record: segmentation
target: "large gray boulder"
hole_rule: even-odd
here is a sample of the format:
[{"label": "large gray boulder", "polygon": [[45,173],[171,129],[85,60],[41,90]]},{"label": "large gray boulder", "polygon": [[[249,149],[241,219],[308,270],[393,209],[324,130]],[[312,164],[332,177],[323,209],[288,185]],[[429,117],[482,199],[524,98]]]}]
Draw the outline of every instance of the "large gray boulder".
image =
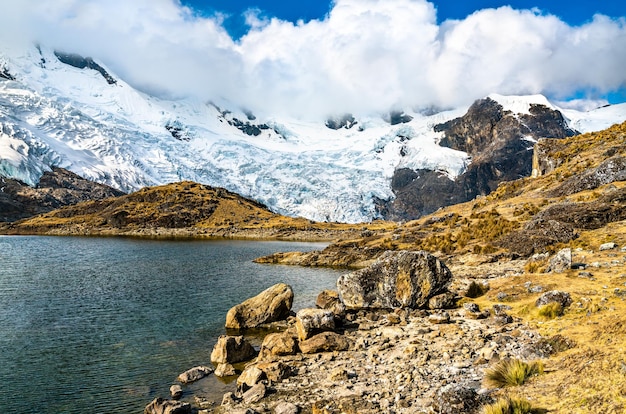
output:
[{"label": "large gray boulder", "polygon": [[346,307],[350,309],[373,308],[380,309],[403,308],[410,308],[414,309],[427,307],[430,298],[446,291],[452,280],[452,273],[442,262],[432,255],[424,251],[387,251],[369,267],[341,276],[337,283],[338,290]]},{"label": "large gray boulder", "polygon": [[294,295],[291,287],[286,284],[280,283],[269,288],[257,295],[230,309],[227,313],[225,327],[228,329],[237,329],[254,328],[266,323],[282,320],[287,318],[290,313]]}]

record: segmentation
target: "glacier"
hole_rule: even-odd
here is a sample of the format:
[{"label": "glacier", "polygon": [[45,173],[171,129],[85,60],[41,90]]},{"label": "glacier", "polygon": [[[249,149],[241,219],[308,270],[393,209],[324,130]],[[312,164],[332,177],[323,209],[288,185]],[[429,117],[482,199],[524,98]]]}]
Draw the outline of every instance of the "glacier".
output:
[{"label": "glacier", "polygon": [[[43,173],[53,167],[63,167],[88,179],[129,192],[148,186],[187,180],[224,188],[263,203],[275,212],[319,221],[364,222],[378,218],[374,199],[392,199],[391,178],[397,168],[439,170],[452,179],[463,172],[471,160],[466,153],[439,146],[440,134],[433,131],[433,126],[463,115],[468,108],[458,108],[436,112],[405,109],[404,113],[410,121],[392,125],[386,115],[378,114],[357,117],[353,122],[337,129],[327,127],[324,120],[277,118],[258,119],[248,111],[230,102],[190,98],[164,99],[142,93],[117,77],[103,63],[97,62],[117,82],[111,83],[98,71],[87,68],[80,69],[61,62],[52,50],[40,47],[24,50],[0,51],[0,66],[8,76],[0,77],[0,175],[35,185]],[[572,128],[582,132],[599,130],[626,119],[626,103],[586,112],[560,109],[540,95],[510,97],[493,94],[489,96],[514,113],[525,113],[531,104],[542,104],[561,111]]]}]

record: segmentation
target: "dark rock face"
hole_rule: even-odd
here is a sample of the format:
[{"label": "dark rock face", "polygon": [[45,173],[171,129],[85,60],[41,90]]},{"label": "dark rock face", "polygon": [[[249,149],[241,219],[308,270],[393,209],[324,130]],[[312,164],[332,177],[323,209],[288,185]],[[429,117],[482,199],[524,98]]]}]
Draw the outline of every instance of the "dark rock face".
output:
[{"label": "dark rock face", "polygon": [[325,124],[329,129],[338,130],[342,128],[349,129],[353,127],[357,122],[352,114],[346,114],[339,117],[330,118],[326,120]]},{"label": "dark rock face", "polygon": [[564,202],[552,205],[536,215],[522,230],[513,232],[500,239],[496,244],[523,256],[529,256],[534,253],[542,253],[546,247],[558,243],[565,243],[577,237],[577,229],[584,230],[594,230],[605,226],[610,223],[626,220],[626,189],[622,188],[611,191],[594,201],[583,203]]},{"label": "dark rock face", "polygon": [[33,188],[19,181],[0,177],[0,221],[10,222],[51,211],[61,207],[89,200],[96,200],[124,195],[124,193],[111,187],[87,180],[69,171],[59,168],[55,168],[51,171],[43,174],[37,187]]},{"label": "dark rock face", "polygon": [[564,181],[560,186],[550,193],[550,197],[556,197],[567,196],[581,191],[594,189],[606,184],[626,180],[626,157],[620,156],[615,156],[605,161],[594,169],[586,170],[582,173],[573,176]]},{"label": "dark rock face", "polygon": [[413,118],[409,115],[408,115],[401,111],[391,111],[388,115],[384,117],[384,120],[392,125],[397,125],[402,123],[406,123],[410,122]]},{"label": "dark rock face", "polygon": [[230,125],[235,127],[247,135],[252,136],[259,136],[262,132],[262,131],[270,129],[269,125],[263,124],[253,124],[248,121],[244,122],[236,118],[232,118],[234,119],[227,121]]},{"label": "dark rock face", "polygon": [[396,197],[390,202],[379,202],[379,212],[383,218],[391,220],[410,220],[435,211],[441,207],[468,201],[480,195],[486,195],[497,188],[499,183],[530,176],[533,164],[533,142],[528,139],[536,140],[542,137],[563,138],[578,133],[568,127],[561,113],[540,105],[531,105],[530,114],[513,115],[494,100],[487,98],[475,102],[464,116],[435,126],[434,131],[445,133],[439,145],[466,152],[473,158],[465,173],[453,180],[440,172],[424,170],[415,171],[404,169],[397,170],[392,180],[392,189]]},{"label": "dark rock face", "polygon": [[14,81],[15,79],[15,78],[9,71],[6,67],[0,66],[0,78],[7,79],[5,80],[10,80]]},{"label": "dark rock face", "polygon": [[176,120],[176,121],[169,122],[165,125],[165,129],[176,139],[182,141],[189,141],[191,137],[190,133],[183,125],[180,121]]},{"label": "dark rock face", "polygon": [[76,54],[71,54],[55,51],[54,53],[57,58],[63,63],[74,67],[80,69],[86,68],[95,70],[99,72],[107,82],[109,85],[113,85],[117,83],[117,80],[110,75],[105,69],[95,62],[92,58],[88,57],[84,57],[80,55]]}]

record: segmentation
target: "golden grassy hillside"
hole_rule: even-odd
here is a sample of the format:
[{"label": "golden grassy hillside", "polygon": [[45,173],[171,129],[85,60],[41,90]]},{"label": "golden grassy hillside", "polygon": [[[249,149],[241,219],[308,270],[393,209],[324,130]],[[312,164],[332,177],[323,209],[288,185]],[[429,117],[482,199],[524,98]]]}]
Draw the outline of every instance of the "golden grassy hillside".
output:
[{"label": "golden grassy hillside", "polygon": [[[215,188],[192,182],[180,182],[161,186],[145,188],[139,191],[119,197],[81,203],[28,219],[5,225],[0,228],[0,233],[11,234],[90,235],[116,235],[162,237],[222,237],[273,238],[319,240],[332,240],[343,234],[356,234],[362,232],[363,226],[354,227],[346,224],[328,223],[316,223],[306,219],[286,217],[269,211],[265,206],[220,188]],[[389,225],[384,223],[373,223],[366,227],[375,230]]]}]

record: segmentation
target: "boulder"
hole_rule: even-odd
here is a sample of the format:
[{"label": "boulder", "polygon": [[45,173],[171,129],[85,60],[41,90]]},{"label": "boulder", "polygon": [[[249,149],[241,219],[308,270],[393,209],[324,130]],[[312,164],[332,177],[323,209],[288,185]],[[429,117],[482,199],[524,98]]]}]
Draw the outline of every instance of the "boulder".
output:
[{"label": "boulder", "polygon": [[265,376],[264,372],[255,365],[250,366],[246,367],[237,380],[238,388],[243,388],[247,389],[255,385],[261,381]]},{"label": "boulder", "polygon": [[267,379],[272,382],[280,382],[292,375],[292,369],[287,365],[281,362],[262,362],[257,364],[256,363],[256,367],[262,371]]},{"label": "boulder", "polygon": [[267,392],[267,387],[262,383],[258,383],[245,392],[242,397],[245,404],[254,404],[260,401],[266,396]]},{"label": "boulder", "polygon": [[432,310],[439,309],[453,309],[457,307],[457,303],[458,299],[459,299],[455,293],[450,292],[446,292],[435,296],[429,299],[428,304],[428,308]]},{"label": "boulder", "polygon": [[214,373],[216,376],[221,378],[223,377],[232,376],[236,375],[236,371],[234,367],[229,363],[220,363],[217,367]]},{"label": "boulder", "polygon": [[180,374],[177,378],[181,383],[185,384],[196,381],[209,375],[213,372],[212,368],[205,366],[197,366],[186,371]]},{"label": "boulder", "polygon": [[144,414],[191,414],[191,404],[178,401],[166,400],[159,397],[154,400],[146,406],[144,410]]},{"label": "boulder", "polygon": [[308,309],[303,309],[297,312],[296,317],[296,328],[299,340],[303,341],[318,333],[325,331],[333,331],[335,328],[335,320],[333,312],[329,310],[306,308]]},{"label": "boulder", "polygon": [[548,267],[546,272],[558,273],[562,273],[572,268],[572,253],[571,248],[564,248],[558,252],[555,256],[550,259]]},{"label": "boulder", "polygon": [[566,292],[555,290],[544,293],[544,294],[539,297],[535,303],[536,307],[544,306],[550,303],[556,303],[560,304],[563,309],[571,305],[572,301],[570,294]]},{"label": "boulder", "polygon": [[241,336],[235,336],[221,335],[218,340],[211,353],[211,361],[216,364],[227,363],[233,363],[245,361],[252,359],[256,354],[256,352],[251,344]]},{"label": "boulder", "polygon": [[434,256],[424,251],[387,251],[375,262],[369,267],[341,276],[337,283],[338,289],[344,303],[348,309],[374,308],[409,308],[413,309],[426,307],[430,298],[446,291],[452,280],[452,274],[446,266]]},{"label": "boulder", "polygon": [[298,345],[296,340],[293,335],[287,332],[277,333],[268,334],[264,339],[260,348],[258,360],[271,360],[274,356],[295,355],[298,351]]},{"label": "boulder", "polygon": [[335,315],[335,318],[340,319],[344,317],[346,309],[340,297],[338,292],[333,290],[324,290],[317,296],[316,301],[316,307],[320,309],[329,310]]},{"label": "boulder", "polygon": [[183,390],[181,386],[177,384],[170,386],[170,393],[171,397],[175,400],[177,400],[181,398],[183,394]]},{"label": "boulder", "polygon": [[225,327],[228,329],[237,329],[254,328],[266,323],[272,322],[285,319],[289,316],[294,297],[292,288],[288,285],[280,283],[269,288],[257,295],[230,309],[227,313]]},{"label": "boulder", "polygon": [[349,349],[351,345],[350,341],[345,336],[332,332],[324,332],[314,336],[309,339],[300,342],[299,345],[302,353],[307,354],[322,352],[344,351]]}]

